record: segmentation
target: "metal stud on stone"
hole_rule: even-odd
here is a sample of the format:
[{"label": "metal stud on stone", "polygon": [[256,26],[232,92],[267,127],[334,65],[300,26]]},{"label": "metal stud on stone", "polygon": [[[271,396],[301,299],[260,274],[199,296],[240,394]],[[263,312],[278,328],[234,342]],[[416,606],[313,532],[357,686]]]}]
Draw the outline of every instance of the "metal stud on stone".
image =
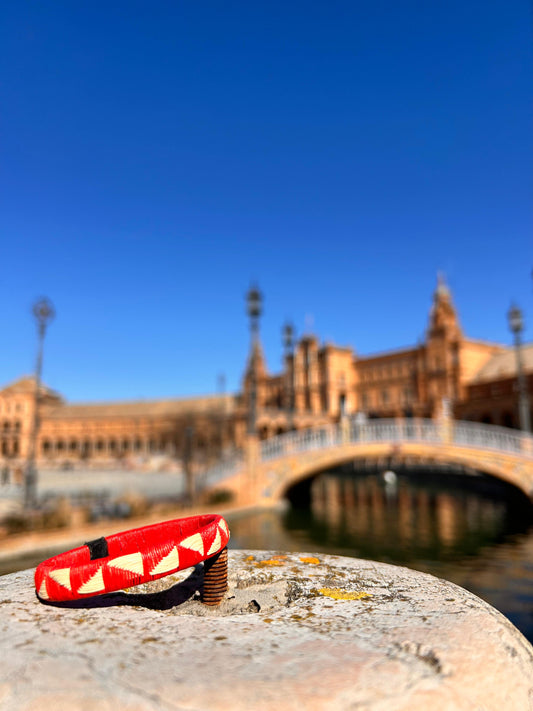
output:
[{"label": "metal stud on stone", "polygon": [[212,606],[220,604],[228,587],[227,580],[228,560],[227,547],[224,547],[219,553],[204,562],[204,579],[202,597],[202,603]]}]

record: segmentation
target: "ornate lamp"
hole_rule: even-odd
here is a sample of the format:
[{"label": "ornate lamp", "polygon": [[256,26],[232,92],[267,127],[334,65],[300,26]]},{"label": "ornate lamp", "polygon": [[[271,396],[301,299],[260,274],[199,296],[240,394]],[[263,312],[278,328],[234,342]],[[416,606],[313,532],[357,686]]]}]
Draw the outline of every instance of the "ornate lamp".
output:
[{"label": "ornate lamp", "polygon": [[292,359],[294,346],[294,330],[293,326],[290,322],[286,322],[282,330],[283,344],[285,351],[285,359],[287,371],[286,383],[287,391],[285,400],[286,404],[287,418],[287,422],[289,429],[293,429],[294,394],[294,360]]},{"label": "ornate lamp", "polygon": [[509,327],[514,336],[514,340],[516,359],[517,380],[519,396],[519,410],[520,428],[524,431],[529,433],[531,430],[530,422],[529,399],[523,368],[522,359],[522,333],[524,328],[522,310],[513,303],[508,312],[508,317]]},{"label": "ornate lamp", "polygon": [[37,471],[35,463],[36,455],[36,444],[40,423],[39,414],[40,394],[44,340],[48,324],[52,321],[55,315],[55,310],[49,299],[43,297],[33,304],[32,311],[37,324],[38,338],[38,347],[35,371],[35,387],[33,420],[28,450],[24,481],[24,508],[33,508],[36,502],[37,478]]},{"label": "ornate lamp", "polygon": [[250,288],[246,296],[247,308],[247,312],[250,319],[251,343],[250,374],[250,400],[248,418],[248,434],[252,435],[256,435],[257,411],[257,386],[256,363],[256,353],[258,345],[259,329],[259,319],[262,313],[262,295],[257,286],[253,284]]}]

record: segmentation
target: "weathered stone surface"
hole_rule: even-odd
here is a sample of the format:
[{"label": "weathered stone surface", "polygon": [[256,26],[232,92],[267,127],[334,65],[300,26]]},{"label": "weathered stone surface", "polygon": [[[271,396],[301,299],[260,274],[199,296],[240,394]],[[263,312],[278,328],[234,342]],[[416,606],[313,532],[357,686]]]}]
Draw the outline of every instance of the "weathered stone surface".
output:
[{"label": "weathered stone surface", "polygon": [[533,710],[533,648],[501,614],[468,592],[448,582],[403,568],[343,557],[230,551],[230,588],[220,608],[208,608],[194,598],[202,579],[201,567],[120,593],[81,602],[83,607],[59,607],[41,604],[34,594],[32,570],[0,577],[0,632],[2,659],[0,671],[0,707],[4,710],[70,709],[128,711],[147,709],[229,710],[300,709],[379,711],[507,711]]}]

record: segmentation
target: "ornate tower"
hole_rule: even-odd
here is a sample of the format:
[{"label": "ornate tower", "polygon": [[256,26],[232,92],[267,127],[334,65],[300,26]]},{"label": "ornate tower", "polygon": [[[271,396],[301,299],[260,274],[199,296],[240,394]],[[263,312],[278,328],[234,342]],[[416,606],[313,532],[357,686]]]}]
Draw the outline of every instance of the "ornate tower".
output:
[{"label": "ornate tower", "polygon": [[430,312],[428,334],[428,341],[432,339],[444,339],[450,341],[456,341],[463,337],[456,310],[452,302],[451,293],[449,288],[445,282],[443,274],[439,273],[437,279],[437,286],[434,294],[432,307]]},{"label": "ornate tower", "polygon": [[443,274],[439,274],[430,312],[425,351],[425,398],[433,415],[440,413],[443,408],[450,408],[459,395],[460,357],[460,346],[463,336],[456,310],[453,304],[450,290],[445,282]]}]

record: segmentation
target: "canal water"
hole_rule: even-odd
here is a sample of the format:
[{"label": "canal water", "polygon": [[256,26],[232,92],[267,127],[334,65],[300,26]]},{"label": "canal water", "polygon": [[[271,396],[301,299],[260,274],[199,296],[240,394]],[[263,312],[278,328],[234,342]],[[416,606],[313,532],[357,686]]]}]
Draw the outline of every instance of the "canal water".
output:
[{"label": "canal water", "polygon": [[263,512],[232,518],[230,522],[232,535],[231,546],[235,548],[269,549],[336,554],[376,560],[406,566],[444,578],[458,584],[484,599],[504,614],[533,644],[533,509],[528,501],[513,488],[492,478],[445,473],[441,471],[397,472],[396,478],[379,473],[358,473],[346,468],[324,473],[292,492],[292,503],[284,510]]}]

